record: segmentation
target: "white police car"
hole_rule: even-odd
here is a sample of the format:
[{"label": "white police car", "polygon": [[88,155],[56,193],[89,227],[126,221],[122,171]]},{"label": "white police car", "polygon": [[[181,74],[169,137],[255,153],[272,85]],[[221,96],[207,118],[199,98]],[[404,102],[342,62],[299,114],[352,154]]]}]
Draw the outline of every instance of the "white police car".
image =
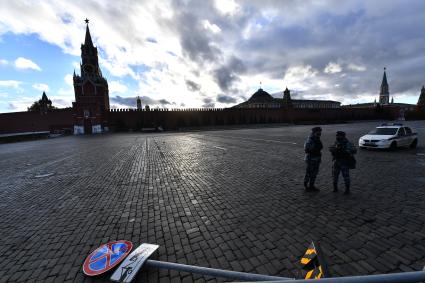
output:
[{"label": "white police car", "polygon": [[417,133],[412,131],[412,129],[402,125],[404,124],[393,123],[391,124],[385,123],[375,129],[366,135],[360,137],[359,142],[359,148],[386,148],[395,149],[399,147],[405,147],[416,148],[418,142]]}]

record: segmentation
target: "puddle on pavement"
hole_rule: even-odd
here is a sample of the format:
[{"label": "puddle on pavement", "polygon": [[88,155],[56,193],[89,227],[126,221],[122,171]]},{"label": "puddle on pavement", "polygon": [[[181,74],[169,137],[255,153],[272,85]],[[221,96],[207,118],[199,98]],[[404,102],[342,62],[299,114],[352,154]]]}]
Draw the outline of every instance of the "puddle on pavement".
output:
[{"label": "puddle on pavement", "polygon": [[49,177],[55,174],[53,173],[45,173],[47,174],[43,174],[35,175],[35,178],[42,178]]},{"label": "puddle on pavement", "polygon": [[213,146],[214,148],[219,149],[225,151],[226,151],[226,148],[221,147],[217,146]]}]

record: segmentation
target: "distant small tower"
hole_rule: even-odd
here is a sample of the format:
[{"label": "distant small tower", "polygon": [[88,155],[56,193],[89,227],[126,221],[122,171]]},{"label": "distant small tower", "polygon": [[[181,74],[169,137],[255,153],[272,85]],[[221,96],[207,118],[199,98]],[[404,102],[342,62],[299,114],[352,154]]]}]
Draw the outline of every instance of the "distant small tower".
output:
[{"label": "distant small tower", "polygon": [[379,102],[382,106],[383,105],[389,104],[389,86],[387,80],[386,72],[386,68],[384,68],[384,72],[382,81],[380,89]]},{"label": "distant small tower", "polygon": [[423,85],[421,91],[418,101],[417,105],[418,107],[419,108],[425,110],[425,88]]},{"label": "distant small tower", "polygon": [[391,104],[394,104],[394,97],[392,97],[391,102]]},{"label": "distant small tower", "polygon": [[285,91],[283,93],[283,106],[286,107],[292,107],[292,102],[289,89],[286,87]]},{"label": "distant small tower", "polygon": [[41,100],[39,100],[40,110],[43,114],[46,114],[49,108],[50,109],[52,107],[52,103],[51,100],[49,100],[44,90],[42,96]]},{"label": "distant small tower", "polygon": [[142,106],[140,97],[138,95],[137,100],[137,108],[138,110],[142,109]]}]

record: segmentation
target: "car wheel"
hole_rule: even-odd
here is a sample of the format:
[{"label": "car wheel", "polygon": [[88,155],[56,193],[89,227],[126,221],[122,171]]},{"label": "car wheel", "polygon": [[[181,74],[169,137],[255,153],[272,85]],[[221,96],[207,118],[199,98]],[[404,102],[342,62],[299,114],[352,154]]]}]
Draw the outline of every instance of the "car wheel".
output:
[{"label": "car wheel", "polygon": [[390,146],[390,150],[392,150],[393,151],[397,149],[397,142],[393,141]]},{"label": "car wheel", "polygon": [[416,138],[410,145],[409,147],[412,148],[412,149],[417,147],[417,143],[418,141]]}]

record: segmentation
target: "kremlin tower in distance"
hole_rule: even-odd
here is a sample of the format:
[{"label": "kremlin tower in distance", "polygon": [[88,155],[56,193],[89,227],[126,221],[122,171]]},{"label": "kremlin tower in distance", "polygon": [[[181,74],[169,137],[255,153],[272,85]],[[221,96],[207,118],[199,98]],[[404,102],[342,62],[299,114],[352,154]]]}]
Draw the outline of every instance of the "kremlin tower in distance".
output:
[{"label": "kremlin tower in distance", "polygon": [[75,97],[75,102],[73,102],[74,130],[74,134],[83,134],[100,133],[108,130],[109,95],[108,84],[106,80],[102,75],[98,61],[98,53],[97,49],[93,44],[88,25],[89,20],[86,18],[86,31],[84,44],[81,45],[81,53],[80,76],[76,75],[74,70],[73,82]]},{"label": "kremlin tower in distance", "polygon": [[386,72],[386,68],[384,68],[384,72],[382,81],[380,89],[379,99],[379,103],[382,105],[388,105],[390,101],[389,90],[389,86],[387,80]]}]

